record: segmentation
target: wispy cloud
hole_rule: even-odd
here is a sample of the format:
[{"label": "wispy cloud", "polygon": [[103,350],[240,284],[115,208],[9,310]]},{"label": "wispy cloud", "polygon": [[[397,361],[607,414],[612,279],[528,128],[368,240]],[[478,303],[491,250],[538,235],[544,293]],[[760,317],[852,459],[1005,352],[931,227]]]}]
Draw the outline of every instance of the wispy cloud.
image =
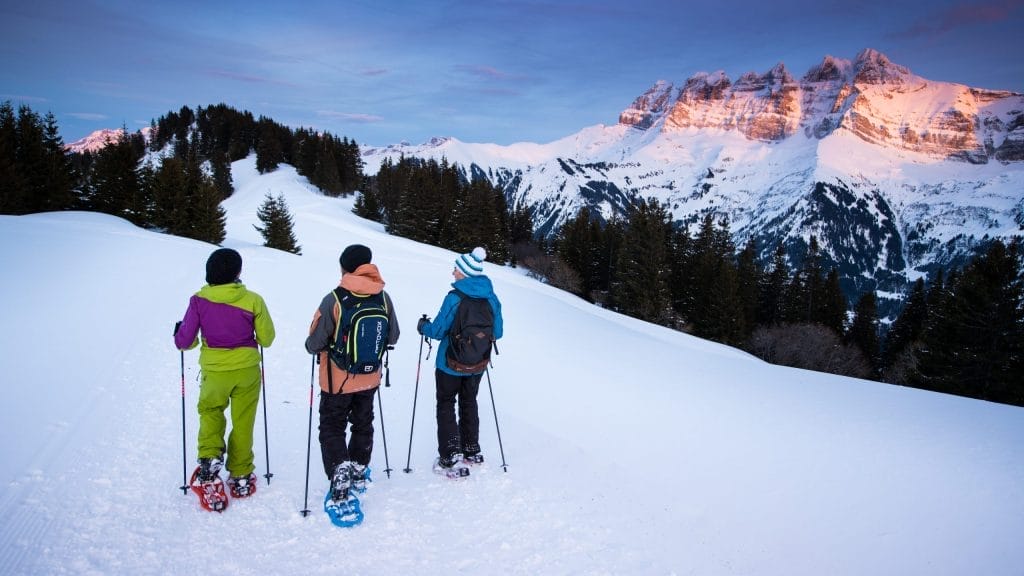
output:
[{"label": "wispy cloud", "polygon": [[360,124],[369,124],[384,121],[383,117],[371,114],[355,113],[351,113],[327,110],[317,110],[317,115],[321,117],[348,122]]},{"label": "wispy cloud", "polygon": [[33,96],[13,94],[0,94],[0,101],[10,100],[14,102],[35,103],[42,103],[49,102],[49,99],[44,97]]},{"label": "wispy cloud", "polygon": [[296,84],[289,82],[261,76],[251,75],[216,69],[206,70],[207,74],[215,77],[249,83],[277,85],[291,87],[297,87]]},{"label": "wispy cloud", "polygon": [[914,38],[940,36],[961,28],[965,28],[979,24],[996,23],[1008,20],[1014,12],[1024,6],[1024,0],[1007,0],[1003,1],[980,3],[962,3],[951,6],[944,11],[934,14],[929,18],[894,34],[895,37]]},{"label": "wispy cloud", "polygon": [[490,66],[480,65],[469,65],[462,64],[454,66],[456,70],[477,77],[494,80],[507,80],[514,79],[515,76],[506,72],[502,71]]},{"label": "wispy cloud", "polygon": [[66,114],[67,115],[80,120],[91,121],[101,121],[109,119],[108,115],[98,113],[78,112],[71,112]]},{"label": "wispy cloud", "polygon": [[367,69],[360,71],[359,75],[371,77],[384,75],[387,74],[391,71],[383,68],[375,68],[373,69]]}]

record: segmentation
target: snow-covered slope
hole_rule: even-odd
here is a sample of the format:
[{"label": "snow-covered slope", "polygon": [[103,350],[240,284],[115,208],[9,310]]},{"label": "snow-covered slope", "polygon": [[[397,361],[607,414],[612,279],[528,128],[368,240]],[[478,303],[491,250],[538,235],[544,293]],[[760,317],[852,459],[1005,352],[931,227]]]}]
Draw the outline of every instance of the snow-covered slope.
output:
[{"label": "snow-covered slope", "polygon": [[439,138],[422,145],[364,149],[367,172],[375,173],[383,158],[399,155],[444,158],[503,187],[512,200],[522,199],[535,208],[535,228],[549,235],[584,207],[606,218],[623,211],[634,197],[655,197],[667,204],[678,221],[692,225],[709,213],[728,217],[738,245],[755,237],[766,256],[781,242],[798,258],[812,233],[818,237],[828,266],[837,265],[851,295],[870,289],[899,292],[903,284],[937,267],[960,263],[983,240],[1021,234],[1024,224],[1024,95],[922,79],[874,50],[865,50],[852,61],[828,56],[798,81],[781,64],[764,74],[747,73],[733,82],[721,72],[696,74],[679,86],[662,80],[630,104],[614,126],[594,126],[549,144],[480,145]]},{"label": "snow-covered slope", "polygon": [[[192,496],[182,496],[181,372],[171,328],[203,281],[204,261],[214,246],[137,229],[113,217],[86,212],[0,217],[0,257],[6,268],[0,296],[6,305],[0,343],[0,371],[6,384],[0,414],[6,437],[0,448],[0,571],[12,574],[653,574],[1016,574],[1024,563],[1018,535],[1024,530],[1024,410],[1012,407],[768,365],[741,352],[602,310],[527,278],[515,269],[488,267],[504,306],[506,334],[490,376],[508,471],[504,473],[488,389],[481,390],[482,443],[489,462],[465,483],[443,481],[428,471],[435,451],[431,357],[419,367],[415,320],[423,313],[434,315],[449,284],[453,253],[385,235],[380,226],[352,216],[351,201],[323,198],[289,167],[260,176],[251,157],[232,166],[237,192],[227,201],[228,241],[244,256],[243,280],[265,297],[278,327],[278,340],[266,352],[266,390],[271,482],[221,515],[200,511]],[[318,510],[327,484],[318,462],[315,411],[309,505],[317,513],[303,519],[311,364],[302,344],[315,306],[338,279],[338,253],[353,241],[371,246],[395,302],[403,334],[390,362],[392,387],[383,390],[374,455],[375,480],[363,500],[367,520],[355,530],[338,530]],[[263,248],[252,225],[265,193],[284,194],[293,214],[302,257]],[[188,468],[195,458],[197,351],[184,354]],[[261,410],[256,432],[257,474],[267,472]],[[404,474],[415,393],[418,400],[411,450],[412,474]],[[384,431],[393,476],[385,476]]]}]

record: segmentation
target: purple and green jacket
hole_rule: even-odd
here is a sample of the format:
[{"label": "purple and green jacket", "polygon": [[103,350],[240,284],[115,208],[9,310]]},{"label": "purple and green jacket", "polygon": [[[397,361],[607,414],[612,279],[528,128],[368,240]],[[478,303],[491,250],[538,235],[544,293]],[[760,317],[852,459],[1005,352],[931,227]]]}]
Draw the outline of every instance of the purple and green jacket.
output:
[{"label": "purple and green jacket", "polygon": [[174,336],[176,348],[183,350],[191,349],[198,345],[200,332],[202,344],[199,361],[200,367],[206,371],[216,372],[234,370],[260,365],[260,354],[257,346],[270,347],[275,337],[275,328],[264,301],[257,293],[247,290],[243,283],[236,282],[231,284],[206,285],[190,298],[187,310],[179,328]]}]

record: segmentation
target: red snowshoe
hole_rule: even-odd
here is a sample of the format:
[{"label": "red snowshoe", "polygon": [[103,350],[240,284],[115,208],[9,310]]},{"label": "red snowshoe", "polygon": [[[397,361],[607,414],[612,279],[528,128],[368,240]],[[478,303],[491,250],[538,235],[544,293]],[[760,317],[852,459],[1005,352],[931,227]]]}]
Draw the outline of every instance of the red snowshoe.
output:
[{"label": "red snowshoe", "polygon": [[223,482],[218,474],[213,480],[205,482],[199,481],[200,467],[197,467],[192,476],[189,485],[192,491],[198,496],[200,504],[205,510],[215,512],[221,512],[227,508],[229,501]]}]

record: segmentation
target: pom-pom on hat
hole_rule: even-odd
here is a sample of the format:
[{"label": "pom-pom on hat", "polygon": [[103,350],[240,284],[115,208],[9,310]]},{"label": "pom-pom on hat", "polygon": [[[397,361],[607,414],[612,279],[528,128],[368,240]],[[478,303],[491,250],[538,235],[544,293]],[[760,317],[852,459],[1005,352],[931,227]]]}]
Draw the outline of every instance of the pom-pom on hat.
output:
[{"label": "pom-pom on hat", "polygon": [[345,248],[340,257],[340,264],[343,270],[348,273],[352,273],[360,266],[371,262],[372,256],[372,252],[368,247],[358,244],[354,244]]},{"label": "pom-pom on hat", "polygon": [[242,266],[242,260],[241,256],[237,251],[227,248],[221,248],[214,251],[209,257],[206,264],[206,282],[211,285],[229,284],[237,280],[240,274]]},{"label": "pom-pom on hat", "polygon": [[482,275],[484,271],[482,263],[485,261],[487,255],[484,247],[476,247],[470,253],[459,255],[455,260],[455,265],[465,276],[470,277]]}]

